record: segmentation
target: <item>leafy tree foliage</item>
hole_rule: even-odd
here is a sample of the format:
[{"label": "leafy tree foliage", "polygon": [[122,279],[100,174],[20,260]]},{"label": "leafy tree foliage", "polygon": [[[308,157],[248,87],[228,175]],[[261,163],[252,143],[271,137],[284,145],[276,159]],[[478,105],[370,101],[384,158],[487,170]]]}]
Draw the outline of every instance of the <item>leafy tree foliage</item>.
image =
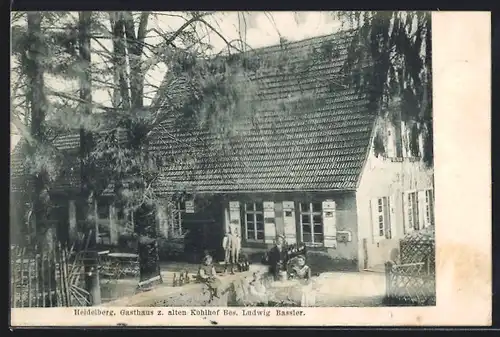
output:
[{"label": "leafy tree foliage", "polygon": [[[432,138],[433,132],[432,115],[432,69],[431,16],[430,12],[394,11],[374,11],[352,12],[336,12],[331,15],[341,20],[345,28],[352,30],[352,38],[347,58],[345,64],[345,72],[350,75],[348,79],[357,89],[369,94],[369,98],[373,108],[383,112],[397,99],[399,104],[396,110],[401,112],[394,121],[404,120],[410,128],[410,150],[413,155],[422,157],[425,163],[429,165],[433,165],[433,146]],[[423,136],[423,153],[419,153],[418,140],[419,135]]]}]

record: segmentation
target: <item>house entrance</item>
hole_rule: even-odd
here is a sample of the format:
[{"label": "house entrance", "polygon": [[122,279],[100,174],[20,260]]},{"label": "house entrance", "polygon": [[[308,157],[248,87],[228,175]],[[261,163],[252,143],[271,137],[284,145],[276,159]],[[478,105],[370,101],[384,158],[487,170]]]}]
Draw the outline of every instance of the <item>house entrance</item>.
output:
[{"label": "house entrance", "polygon": [[222,249],[222,240],[224,235],[223,224],[223,213],[219,203],[213,202],[205,207],[197,209],[196,213],[184,215],[183,226],[188,232],[186,236],[185,252],[190,262],[199,263],[203,257],[205,251],[209,251],[216,261],[224,258],[224,253]]}]

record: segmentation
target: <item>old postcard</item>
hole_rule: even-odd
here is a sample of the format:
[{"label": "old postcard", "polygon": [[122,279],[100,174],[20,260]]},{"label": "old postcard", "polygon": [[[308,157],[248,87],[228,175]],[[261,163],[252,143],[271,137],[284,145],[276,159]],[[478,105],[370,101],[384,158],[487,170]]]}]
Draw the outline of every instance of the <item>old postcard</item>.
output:
[{"label": "old postcard", "polygon": [[12,326],[312,326],[491,325],[490,76],[490,15],[486,12],[95,12],[12,12],[11,92],[10,297]]}]

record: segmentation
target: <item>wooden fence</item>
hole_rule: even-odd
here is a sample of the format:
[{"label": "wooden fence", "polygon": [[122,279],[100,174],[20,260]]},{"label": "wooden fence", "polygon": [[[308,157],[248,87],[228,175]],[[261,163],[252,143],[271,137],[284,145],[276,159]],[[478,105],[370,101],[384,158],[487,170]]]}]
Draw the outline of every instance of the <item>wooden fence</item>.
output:
[{"label": "wooden fence", "polygon": [[395,305],[435,305],[436,297],[435,256],[435,245],[434,240],[425,235],[402,239],[400,242],[400,260],[398,263],[388,262],[385,264],[386,277],[387,303]]},{"label": "wooden fence", "polygon": [[79,254],[76,254],[73,250],[62,247],[60,243],[56,243],[50,248],[36,245],[32,248],[16,246],[11,246],[10,267],[11,274],[10,297],[11,308],[24,307],[57,307],[80,306],[88,305],[89,301],[88,292],[83,289],[81,283],[83,279],[84,268]]}]

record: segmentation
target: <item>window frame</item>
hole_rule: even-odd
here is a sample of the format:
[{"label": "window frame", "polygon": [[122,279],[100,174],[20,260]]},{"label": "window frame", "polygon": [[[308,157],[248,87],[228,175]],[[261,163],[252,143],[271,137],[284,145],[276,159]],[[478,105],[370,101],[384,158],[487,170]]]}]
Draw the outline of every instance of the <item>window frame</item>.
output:
[{"label": "window frame", "polygon": [[[406,201],[407,205],[407,209],[404,210],[405,213],[405,217],[409,223],[408,222],[407,226],[410,231],[417,231],[423,228],[420,222],[420,214],[419,195],[418,190],[410,190],[406,192],[405,198],[409,198]],[[410,199],[414,196],[414,200]],[[410,212],[411,209],[411,214]]]},{"label": "window frame", "polygon": [[[314,211],[313,204],[317,204],[313,202],[299,202],[299,212],[300,236],[301,242],[308,246],[319,247],[324,247],[325,241],[324,226],[323,207],[321,202],[317,203],[322,206],[320,211]],[[322,242],[316,242],[314,236],[315,236],[314,227],[314,216],[318,214],[321,218],[322,238]],[[303,215],[308,215],[310,220],[309,225],[311,228],[311,241],[308,242],[304,241],[304,230]],[[302,204],[308,204],[309,208],[306,212],[302,210]]]},{"label": "window frame", "polygon": [[[265,242],[265,229],[264,206],[264,202],[244,202],[244,206],[243,211],[244,215],[245,233],[245,240],[249,242]],[[248,215],[252,215],[252,222],[253,226],[252,230],[254,234],[253,233],[253,238],[249,238],[249,228]],[[257,230],[257,215],[262,215],[262,221],[258,221],[262,223],[262,230]],[[262,239],[258,239],[258,232],[262,232]],[[251,211],[247,207],[248,204],[252,204],[253,208]],[[257,204],[261,204],[261,211],[257,210]]]},{"label": "window frame", "polygon": [[376,216],[378,226],[377,227],[378,232],[376,236],[374,232],[373,235],[378,238],[391,239],[393,238],[391,223],[391,213],[390,215],[391,206],[390,197],[386,196],[381,197],[376,197],[377,203],[377,218]]},{"label": "window frame", "polygon": [[435,216],[434,210],[435,206],[435,202],[434,189],[432,188],[431,188],[423,190],[425,191],[425,212],[424,216],[426,221],[426,225],[429,226],[434,226]]}]

